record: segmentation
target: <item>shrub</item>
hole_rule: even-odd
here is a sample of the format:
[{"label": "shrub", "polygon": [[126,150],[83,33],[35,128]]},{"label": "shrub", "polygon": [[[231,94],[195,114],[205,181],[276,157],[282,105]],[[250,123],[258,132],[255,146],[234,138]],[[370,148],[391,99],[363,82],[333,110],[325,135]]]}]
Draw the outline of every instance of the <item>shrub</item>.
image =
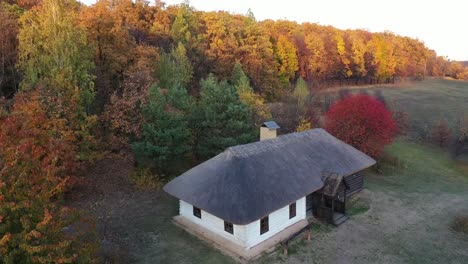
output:
[{"label": "shrub", "polygon": [[397,131],[397,125],[392,117],[392,113],[380,102],[371,96],[363,95],[357,95],[348,97],[335,103],[326,114],[325,127],[328,132],[347,143],[359,149],[372,157],[378,158],[386,145],[390,144]]},{"label": "shrub", "polygon": [[457,119],[456,125],[458,141],[463,142],[468,141],[468,115],[460,115]]},{"label": "shrub", "polygon": [[431,131],[431,141],[441,147],[447,147],[452,137],[452,133],[448,125],[448,124],[447,120],[443,119],[441,119],[435,123]]},{"label": "shrub", "polygon": [[153,173],[151,169],[142,167],[137,167],[135,171],[130,174],[130,179],[139,187],[143,189],[158,189],[162,187],[164,182],[164,174],[163,176]]},{"label": "shrub", "polygon": [[393,118],[398,128],[398,131],[400,135],[406,135],[409,131],[410,124],[409,120],[409,116],[407,112],[403,111],[394,111],[393,114]]},{"label": "shrub", "polygon": [[307,130],[312,129],[312,125],[310,121],[307,119],[303,117],[301,117],[298,125],[296,129],[296,132],[299,132]]},{"label": "shrub", "polygon": [[453,150],[454,156],[456,157],[463,154],[468,151],[466,147],[467,145],[468,147],[468,115],[462,115],[457,119],[456,128],[456,139]]},{"label": "shrub", "polygon": [[456,231],[464,233],[468,235],[468,215],[461,215],[456,217],[452,225],[452,228]]},{"label": "shrub", "polygon": [[273,120],[274,120],[280,125],[282,133],[288,133],[296,131],[296,129],[300,121],[301,116],[298,111],[297,104],[296,104],[290,100],[286,102],[279,102],[271,103],[269,106],[271,110]]},{"label": "shrub", "polygon": [[298,108],[301,112],[305,112],[307,107],[308,101],[310,101],[310,93],[307,84],[301,76],[297,81],[297,82],[292,95],[296,102],[298,106]]}]

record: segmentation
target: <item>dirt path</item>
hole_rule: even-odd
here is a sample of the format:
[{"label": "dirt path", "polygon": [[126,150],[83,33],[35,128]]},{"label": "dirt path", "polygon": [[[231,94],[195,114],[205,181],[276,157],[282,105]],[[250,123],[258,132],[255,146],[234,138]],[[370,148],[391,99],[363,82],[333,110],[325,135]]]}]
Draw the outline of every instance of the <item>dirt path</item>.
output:
[{"label": "dirt path", "polygon": [[88,183],[73,191],[71,199],[75,201],[72,205],[90,213],[96,220],[96,227],[101,246],[100,255],[102,255],[105,263],[175,263],[207,263],[211,264],[226,263],[235,263],[230,259],[173,225],[171,221],[173,216],[177,214],[178,208],[177,200],[166,194],[161,190],[142,190],[129,181],[128,175],[133,171],[133,159],[118,157],[111,157],[98,162],[88,170],[86,176]]},{"label": "dirt path", "polygon": [[114,157],[111,159],[105,159],[96,163],[87,173],[87,184],[76,189],[73,194],[76,201],[75,206],[89,212],[96,220],[97,230],[101,244],[101,253],[104,258],[105,263],[128,263],[133,262],[135,249],[140,247],[146,243],[148,239],[156,238],[158,233],[149,233],[138,228],[141,224],[141,221],[149,217],[157,217],[160,211],[158,200],[160,200],[161,192],[142,190],[136,188],[135,185],[128,180],[128,175],[133,169],[133,162],[130,158]]}]

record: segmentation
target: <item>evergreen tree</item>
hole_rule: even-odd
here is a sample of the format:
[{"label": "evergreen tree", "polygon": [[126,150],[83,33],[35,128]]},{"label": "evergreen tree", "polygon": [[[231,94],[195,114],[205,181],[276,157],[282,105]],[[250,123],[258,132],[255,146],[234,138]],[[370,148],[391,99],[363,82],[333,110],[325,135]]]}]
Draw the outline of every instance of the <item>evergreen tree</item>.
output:
[{"label": "evergreen tree", "polygon": [[256,94],[250,84],[250,80],[249,79],[242,69],[242,65],[238,62],[237,62],[234,67],[232,74],[231,81],[232,82],[241,102],[247,106],[250,110],[255,126],[258,127],[264,122],[271,119],[271,113],[267,106],[264,103],[264,99],[260,96]]},{"label": "evergreen tree", "polygon": [[143,127],[143,137],[141,141],[136,142],[132,145],[136,160],[143,165],[157,170],[158,173],[169,174],[173,173],[176,166],[185,160],[191,148],[191,132],[189,125],[188,112],[192,104],[191,98],[187,93],[185,89],[178,86],[174,86],[168,89],[161,89],[159,86],[155,85],[150,88],[150,94],[149,103],[143,109],[143,113],[146,123]]},{"label": "evergreen tree", "polygon": [[158,65],[156,69],[156,74],[160,84],[161,88],[166,88],[178,86],[187,87],[190,83],[193,73],[193,69],[191,64],[187,56],[185,47],[179,42],[176,48],[172,49],[171,53],[164,53],[162,54]]},{"label": "evergreen tree", "polygon": [[201,97],[199,103],[195,121],[195,125],[198,131],[198,142],[196,147],[196,151],[199,157],[205,159],[216,155],[228,147],[240,144],[244,144],[253,140],[255,135],[251,120],[251,114],[248,107],[241,102],[233,86],[229,84],[225,81],[219,82],[213,75],[209,75],[208,78],[201,81]]},{"label": "evergreen tree", "polygon": [[231,83],[235,86],[241,85],[241,81],[245,83],[247,80],[247,84],[250,88],[250,81],[248,77],[245,73],[242,68],[242,64],[238,61],[237,61],[234,66],[233,69],[231,76]]},{"label": "evergreen tree", "polygon": [[189,113],[193,103],[192,98],[189,96],[185,87],[189,84],[192,77],[192,67],[186,55],[186,50],[180,42],[177,47],[172,49],[171,53],[163,53],[156,70],[156,76],[160,83],[151,87],[149,93],[149,102],[143,109],[143,116],[145,120],[142,130],[142,140],[132,144],[134,154],[136,159],[141,165],[155,169],[158,173],[169,174],[177,173],[173,168],[178,168],[180,164],[184,162],[191,149],[192,133],[189,124]]}]

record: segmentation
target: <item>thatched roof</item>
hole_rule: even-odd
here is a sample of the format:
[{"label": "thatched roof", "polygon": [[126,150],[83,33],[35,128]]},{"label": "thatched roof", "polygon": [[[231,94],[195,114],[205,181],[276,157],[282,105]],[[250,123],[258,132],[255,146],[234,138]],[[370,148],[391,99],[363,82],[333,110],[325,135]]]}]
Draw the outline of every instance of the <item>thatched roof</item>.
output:
[{"label": "thatched roof", "polygon": [[288,134],[272,139],[231,147],[213,158],[191,169],[164,186],[164,190],[170,194],[207,212],[234,224],[244,225],[257,220],[323,187],[321,176],[323,171],[331,171],[340,175],[346,176],[362,170],[375,164],[374,160],[358,150],[332,136],[322,129],[313,129],[302,132]]},{"label": "thatched roof", "polygon": [[319,192],[323,194],[328,196],[335,197],[340,186],[343,181],[343,176],[338,174],[326,172],[322,172],[322,178],[321,178],[324,185],[322,189]]}]

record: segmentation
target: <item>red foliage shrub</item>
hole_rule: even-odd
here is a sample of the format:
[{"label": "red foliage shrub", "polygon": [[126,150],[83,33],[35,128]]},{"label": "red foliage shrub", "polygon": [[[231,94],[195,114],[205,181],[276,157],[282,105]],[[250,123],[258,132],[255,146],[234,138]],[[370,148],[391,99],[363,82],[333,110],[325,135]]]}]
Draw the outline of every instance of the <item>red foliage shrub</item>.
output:
[{"label": "red foliage shrub", "polygon": [[397,126],[392,117],[392,113],[379,101],[373,97],[366,95],[349,96],[335,103],[326,114],[325,127],[328,132],[345,142],[353,146],[371,156],[376,158],[380,157],[385,146],[391,143],[393,138],[397,131]]}]

